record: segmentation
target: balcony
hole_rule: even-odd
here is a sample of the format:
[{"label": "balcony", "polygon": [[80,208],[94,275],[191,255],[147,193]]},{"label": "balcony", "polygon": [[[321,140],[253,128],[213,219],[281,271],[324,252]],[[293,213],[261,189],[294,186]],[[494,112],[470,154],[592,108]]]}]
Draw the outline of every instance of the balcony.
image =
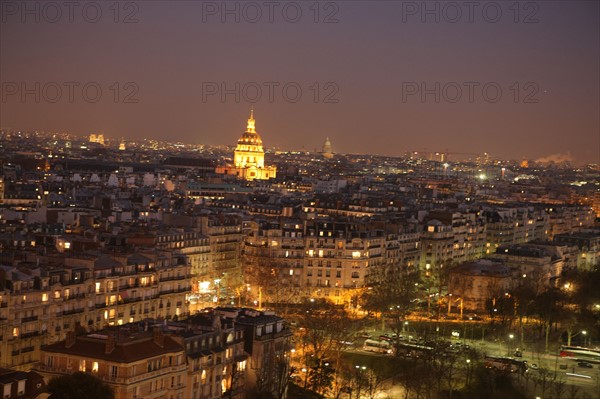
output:
[{"label": "balcony", "polygon": [[184,288],[165,290],[163,290],[159,291],[159,294],[162,295],[176,293],[180,293],[192,291],[190,287],[185,287]]},{"label": "balcony", "polygon": [[184,280],[190,278],[189,276],[170,276],[166,277],[161,277],[160,280],[162,282],[180,280]]},{"label": "balcony", "polygon": [[31,331],[33,332],[23,333],[20,336],[21,339],[25,339],[33,337],[40,335],[40,332],[38,331]]},{"label": "balcony", "polygon": [[28,316],[30,317],[25,317],[20,320],[24,323],[25,322],[37,321],[38,320],[38,316]]},{"label": "balcony", "polygon": [[76,309],[66,310],[62,311],[62,315],[64,316],[76,314],[85,312],[83,308],[78,308],[80,309]]}]

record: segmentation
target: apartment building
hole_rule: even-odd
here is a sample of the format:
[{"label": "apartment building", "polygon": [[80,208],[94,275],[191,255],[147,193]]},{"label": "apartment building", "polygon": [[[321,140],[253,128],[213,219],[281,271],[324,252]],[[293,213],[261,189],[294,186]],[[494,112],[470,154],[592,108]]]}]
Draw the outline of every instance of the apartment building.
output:
[{"label": "apartment building", "polygon": [[291,342],[292,332],[286,325],[283,318],[276,316],[272,311],[261,311],[244,308],[217,308],[214,313],[228,321],[234,321],[236,326],[244,328],[244,350],[249,356],[246,366],[246,390],[264,394],[269,393],[277,398],[285,399],[287,395],[287,388],[290,368]]},{"label": "apartment building", "polygon": [[[86,331],[98,330],[107,326],[124,324],[151,318],[176,319],[189,314],[187,298],[191,291],[189,266],[169,252],[151,251],[143,253],[117,255],[96,253],[47,258],[39,265],[23,262],[16,266],[0,266],[0,360],[4,366],[28,371],[39,359],[41,346],[65,339],[67,331],[75,329]],[[50,266],[49,261],[55,262],[60,260],[63,264]]]},{"label": "apartment building", "polygon": [[116,399],[186,399],[187,369],[184,347],[173,338],[164,334],[160,327],[148,332],[135,323],[124,328],[113,330],[103,330],[88,334],[77,336],[71,330],[67,335],[66,340],[45,346],[42,350],[40,362],[36,367],[36,371],[43,375],[47,381],[55,377],[71,374],[78,371],[91,373],[113,388]]}]

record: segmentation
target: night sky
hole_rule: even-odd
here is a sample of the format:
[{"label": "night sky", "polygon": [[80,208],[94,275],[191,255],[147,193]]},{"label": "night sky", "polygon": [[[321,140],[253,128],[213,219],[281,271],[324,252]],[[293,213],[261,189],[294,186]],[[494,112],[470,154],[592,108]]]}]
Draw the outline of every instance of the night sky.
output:
[{"label": "night sky", "polygon": [[[43,2],[2,1],[0,39],[1,127],[61,131],[82,134],[102,131],[110,139],[160,139],[199,144],[234,144],[244,129],[251,105],[255,108],[256,127],[267,147],[314,150],[320,148],[328,135],[336,152],[400,155],[409,150],[447,151],[468,153],[487,152],[502,158],[572,157],[575,163],[600,162],[600,10],[598,1],[482,2],[404,2],[400,1],[258,2],[143,1],[133,2],[76,2],[71,17],[68,6],[59,2],[61,15]],[[98,88],[103,96],[93,103]],[[223,85],[231,92],[222,95]],[[423,16],[425,7],[433,12]]]}]

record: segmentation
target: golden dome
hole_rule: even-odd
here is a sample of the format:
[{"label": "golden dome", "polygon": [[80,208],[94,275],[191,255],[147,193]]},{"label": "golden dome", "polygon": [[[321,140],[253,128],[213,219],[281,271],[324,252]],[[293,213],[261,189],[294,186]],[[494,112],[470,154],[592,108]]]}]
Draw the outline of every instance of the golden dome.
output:
[{"label": "golden dome", "polygon": [[255,120],[253,116],[253,107],[251,110],[250,118],[248,119],[246,132],[244,132],[238,141],[238,145],[251,146],[262,146],[262,140],[260,136],[256,131],[255,126]]}]

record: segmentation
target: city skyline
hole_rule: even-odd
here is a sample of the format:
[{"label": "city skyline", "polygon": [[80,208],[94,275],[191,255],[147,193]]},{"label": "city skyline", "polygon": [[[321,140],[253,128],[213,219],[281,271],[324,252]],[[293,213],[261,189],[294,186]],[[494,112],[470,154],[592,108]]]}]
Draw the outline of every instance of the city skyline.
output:
[{"label": "city skyline", "polygon": [[[257,3],[262,17],[257,20],[254,10],[234,1],[228,10],[219,2],[154,2],[114,10],[105,5],[97,22],[90,10],[75,9],[72,22],[64,8],[59,18],[41,6],[28,15],[18,2],[3,3],[0,47],[3,94],[0,118],[2,128],[66,131],[81,135],[103,131],[107,138],[132,140],[151,139],[222,146],[236,141],[249,108],[254,105],[260,120],[258,129],[268,147],[286,150],[317,150],[329,136],[337,152],[399,156],[409,151],[487,152],[504,159],[536,159],[558,156],[577,165],[599,162],[599,81],[597,1],[522,3],[518,7],[492,2],[502,14],[494,18],[493,8],[481,3],[471,11],[459,2],[460,11],[438,3],[410,2],[352,2],[311,4],[287,2],[269,14],[264,3]],[[295,21],[292,7],[300,7],[302,17]],[[93,97],[99,89],[102,98]]]}]

